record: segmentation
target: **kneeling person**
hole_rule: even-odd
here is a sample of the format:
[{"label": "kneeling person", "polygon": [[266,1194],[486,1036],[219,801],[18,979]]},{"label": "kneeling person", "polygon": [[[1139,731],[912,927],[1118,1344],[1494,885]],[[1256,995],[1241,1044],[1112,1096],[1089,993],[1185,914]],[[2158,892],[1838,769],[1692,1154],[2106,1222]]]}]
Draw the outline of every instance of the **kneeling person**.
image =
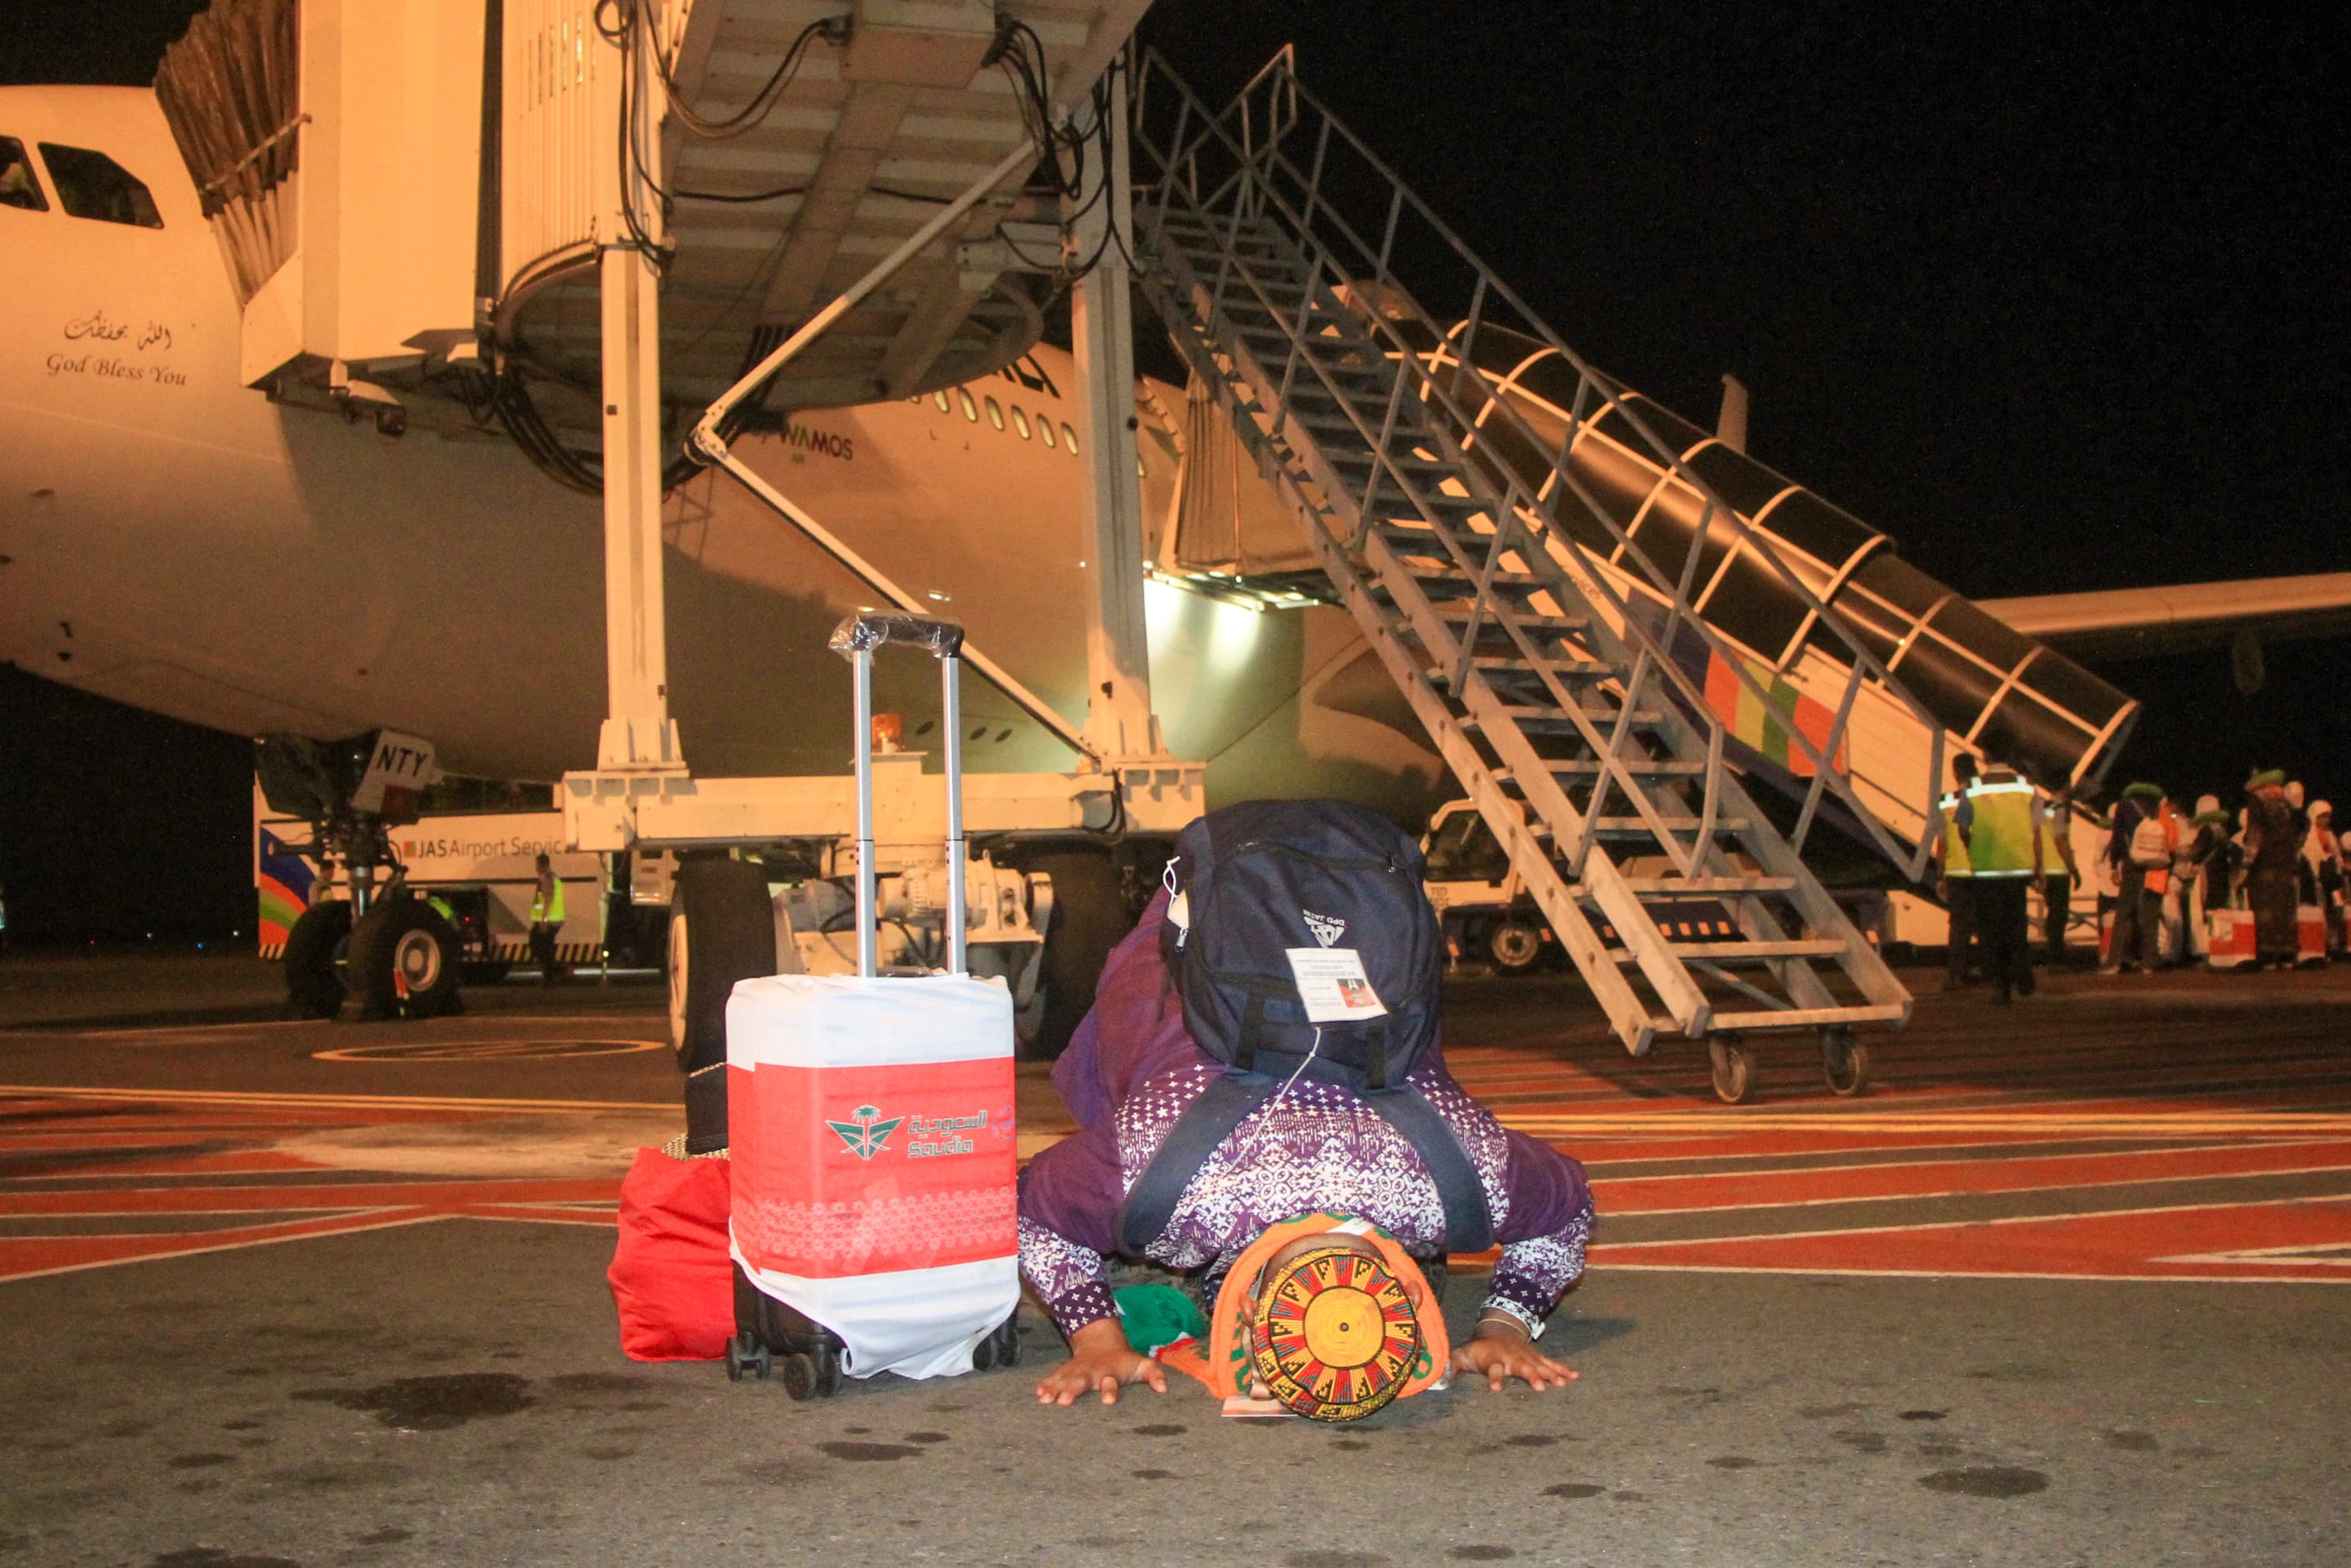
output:
[{"label": "kneeling person", "polygon": [[[1092,1012],[1053,1071],[1054,1082],[1081,1130],[1038,1157],[1021,1176],[1019,1226],[1022,1272],[1071,1345],[1071,1358],[1040,1381],[1040,1401],[1066,1407],[1089,1393],[1112,1405],[1120,1387],[1139,1382],[1165,1391],[1163,1366],[1131,1348],[1108,1285],[1108,1256],[1123,1251],[1176,1271],[1203,1271],[1205,1302],[1244,1305],[1260,1326],[1282,1314],[1276,1293],[1297,1290],[1301,1259],[1325,1285],[1334,1275],[1377,1298],[1397,1287],[1420,1308],[1426,1290],[1408,1260],[1442,1257],[1460,1195],[1443,1192],[1417,1140],[1346,1084],[1296,1073],[1204,1152],[1180,1151],[1189,1174],[1162,1223],[1137,1189],[1164,1147],[1182,1144],[1186,1110],[1231,1082],[1228,1067],[1196,1043],[1159,944],[1169,901],[1164,893],[1108,961]],[[1547,1145],[1503,1127],[1458,1085],[1432,1044],[1405,1081],[1460,1150],[1501,1253],[1472,1337],[1451,1353],[1450,1371],[1480,1376],[1496,1391],[1515,1377],[1538,1389],[1562,1386],[1576,1374],[1535,1346],[1548,1314],[1581,1273],[1594,1212],[1581,1166]],[[1268,1258],[1258,1244],[1271,1232],[1293,1237]]]}]

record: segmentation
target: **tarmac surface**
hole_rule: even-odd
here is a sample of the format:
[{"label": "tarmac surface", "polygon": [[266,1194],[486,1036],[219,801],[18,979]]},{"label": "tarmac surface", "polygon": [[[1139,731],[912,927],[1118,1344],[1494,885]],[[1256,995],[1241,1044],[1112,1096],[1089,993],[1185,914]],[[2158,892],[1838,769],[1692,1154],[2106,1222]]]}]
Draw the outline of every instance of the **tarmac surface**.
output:
[{"label": "tarmac surface", "polygon": [[[2340,1414],[2351,1368],[2351,974],[2058,976],[2013,1008],[1912,971],[1921,1002],[1907,1033],[1875,1036],[1872,1091],[1838,1101],[1802,1047],[1765,1048],[1759,1100],[1726,1108],[1707,1089],[1704,1052],[1668,1041],[1647,1061],[1625,1058],[1572,980],[1464,981],[1448,992],[1448,1057],[1502,1116],[1585,1159],[1604,1217],[1590,1271],[1546,1339],[1583,1373],[1565,1392],[1435,1392],[1350,1427],[1224,1421],[1196,1387],[1045,1411],[1031,1392],[1059,1338],[1027,1308],[1021,1368],[925,1384],[884,1377],[806,1405],[707,1365],[626,1362],[604,1283],[618,1179],[635,1148],[683,1126],[653,981],[477,990],[465,1017],[420,1023],[281,1022],[275,972],[253,961],[11,956],[0,974],[0,1563],[236,1568],[294,1563],[1170,1563],[1358,1568],[1449,1561],[1589,1563],[2340,1563],[2351,1514]],[[1031,1151],[1068,1127],[1040,1069],[1023,1069],[1021,1141]]]}]

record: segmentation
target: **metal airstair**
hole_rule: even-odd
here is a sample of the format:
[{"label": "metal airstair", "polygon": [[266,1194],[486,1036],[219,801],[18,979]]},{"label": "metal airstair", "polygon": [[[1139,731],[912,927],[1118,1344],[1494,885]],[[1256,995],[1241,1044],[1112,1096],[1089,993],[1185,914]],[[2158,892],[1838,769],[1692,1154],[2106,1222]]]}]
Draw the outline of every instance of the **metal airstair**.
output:
[{"label": "metal airstair", "polygon": [[[1481,324],[1509,313],[1509,329],[1553,348],[1580,372],[1567,441],[1603,417],[1648,436],[1614,386],[1582,364],[1345,129],[1300,88],[1280,57],[1221,114],[1208,111],[1161,59],[1146,62],[1136,115],[1136,233],[1144,292],[1294,513],[1322,568],[1493,832],[1630,1053],[1645,1055],[1661,1033],[1708,1040],[1718,1094],[1736,1102],[1751,1087],[1751,1036],[1816,1031],[1831,1087],[1850,1094],[1865,1081],[1868,1058],[1853,1028],[1906,1022],[1910,997],[1797,853],[1828,790],[1870,826],[1842,765],[1855,694],[1865,681],[1900,691],[1866,647],[1839,647],[1852,679],[1824,734],[1787,723],[1791,766],[1811,783],[1792,839],[1772,826],[1725,762],[1726,724],[1703,686],[1728,674],[1755,702],[1772,702],[1771,678],[1690,608],[1702,549],[1655,560],[1588,491],[1499,395],[1475,348]],[[1437,272],[1468,298],[1461,318],[1440,321],[1402,283],[1405,269]],[[1689,481],[1709,508],[1698,538],[1741,524],[1652,436],[1650,458]],[[1611,563],[1656,590],[1638,597],[1620,590],[1585,543],[1595,519],[1613,532]],[[1843,635],[1837,617],[1813,599],[1822,638]]]}]

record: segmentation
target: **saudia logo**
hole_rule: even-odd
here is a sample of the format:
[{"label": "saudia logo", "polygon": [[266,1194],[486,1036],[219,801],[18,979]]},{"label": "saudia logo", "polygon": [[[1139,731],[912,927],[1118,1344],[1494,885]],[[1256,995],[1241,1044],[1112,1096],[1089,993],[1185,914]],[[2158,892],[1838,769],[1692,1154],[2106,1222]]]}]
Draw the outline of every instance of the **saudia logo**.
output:
[{"label": "saudia logo", "polygon": [[884,1151],[888,1138],[905,1119],[902,1116],[881,1121],[877,1107],[867,1106],[856,1108],[852,1114],[854,1119],[848,1123],[828,1120],[826,1125],[836,1133],[861,1160],[869,1160],[875,1155]]},{"label": "saudia logo", "polygon": [[[855,1108],[849,1122],[827,1121],[827,1125],[862,1161],[888,1151],[887,1140],[903,1125],[909,1129],[904,1152],[909,1159],[975,1153],[976,1144],[964,1135],[987,1128],[992,1114],[983,1111],[962,1116],[898,1116],[882,1121],[878,1108],[867,1106]],[[1013,1122],[1008,1107],[995,1113],[1000,1134],[1007,1137]]]},{"label": "saudia logo", "polygon": [[1343,919],[1324,916],[1301,909],[1301,916],[1306,925],[1321,945],[1326,949],[1334,945],[1344,933],[1347,925]]}]

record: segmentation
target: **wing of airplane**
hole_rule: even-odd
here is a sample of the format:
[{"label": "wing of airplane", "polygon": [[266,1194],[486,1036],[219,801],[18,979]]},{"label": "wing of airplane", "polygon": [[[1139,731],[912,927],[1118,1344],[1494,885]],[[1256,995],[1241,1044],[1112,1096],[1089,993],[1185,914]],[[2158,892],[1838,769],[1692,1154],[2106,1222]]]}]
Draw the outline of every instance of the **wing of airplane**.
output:
[{"label": "wing of airplane", "polygon": [[1978,601],[1982,609],[2016,630],[2070,654],[2093,659],[2189,651],[2228,646],[2249,634],[2254,643],[2339,636],[2351,632],[2351,572],[2340,572]]}]

